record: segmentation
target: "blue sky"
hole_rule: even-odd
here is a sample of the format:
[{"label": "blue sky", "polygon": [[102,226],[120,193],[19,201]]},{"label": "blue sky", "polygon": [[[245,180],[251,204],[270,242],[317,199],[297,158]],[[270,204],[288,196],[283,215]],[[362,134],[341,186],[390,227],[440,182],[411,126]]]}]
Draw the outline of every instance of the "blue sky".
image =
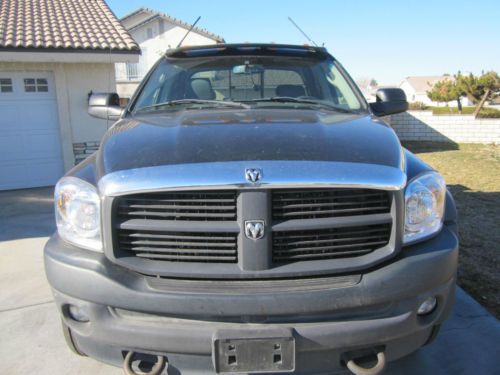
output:
[{"label": "blue sky", "polygon": [[483,69],[500,71],[500,0],[467,1],[463,0],[447,1],[378,0],[374,1],[336,0],[266,0],[234,1],[224,0],[179,0],[175,1],[141,0],[106,0],[112,9],[119,18],[142,6],[164,12],[188,22],[193,22],[198,16],[202,17],[198,25],[224,37],[227,42],[258,42],[305,43],[304,38],[290,23],[286,17],[290,16],[319,44],[324,44],[354,77],[373,77],[383,84],[396,84],[405,77],[411,75],[439,75],[445,73],[453,74],[458,71],[480,73]]}]

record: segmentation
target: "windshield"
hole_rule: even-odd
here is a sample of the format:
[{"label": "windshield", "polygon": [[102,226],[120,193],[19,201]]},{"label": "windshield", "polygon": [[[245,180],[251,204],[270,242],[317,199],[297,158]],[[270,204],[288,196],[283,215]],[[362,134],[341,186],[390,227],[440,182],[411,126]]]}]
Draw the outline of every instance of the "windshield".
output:
[{"label": "windshield", "polygon": [[219,107],[223,106],[244,108],[257,107],[292,107],[312,107],[341,112],[358,112],[365,109],[365,105],[356,94],[349,79],[345,77],[341,69],[332,58],[323,59],[282,56],[226,56],[212,57],[164,59],[157,65],[135,102],[134,111],[142,111],[164,109]]}]

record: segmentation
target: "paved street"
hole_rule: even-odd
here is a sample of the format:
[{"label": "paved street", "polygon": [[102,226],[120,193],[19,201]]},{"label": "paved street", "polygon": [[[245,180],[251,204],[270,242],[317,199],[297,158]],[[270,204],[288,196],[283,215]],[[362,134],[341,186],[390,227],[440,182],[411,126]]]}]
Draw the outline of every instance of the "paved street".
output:
[{"label": "paved street", "polygon": [[[52,189],[45,188],[0,193],[0,374],[16,375],[21,374],[55,375],[72,374],[123,374],[120,369],[101,364],[91,359],[75,356],[67,349],[61,332],[59,318],[44,274],[42,250],[47,238],[54,230],[52,199]],[[386,374],[479,374],[484,375],[497,373],[500,354],[500,323],[459,288],[456,303],[452,316],[445,324],[436,342],[414,354],[390,365]]]}]

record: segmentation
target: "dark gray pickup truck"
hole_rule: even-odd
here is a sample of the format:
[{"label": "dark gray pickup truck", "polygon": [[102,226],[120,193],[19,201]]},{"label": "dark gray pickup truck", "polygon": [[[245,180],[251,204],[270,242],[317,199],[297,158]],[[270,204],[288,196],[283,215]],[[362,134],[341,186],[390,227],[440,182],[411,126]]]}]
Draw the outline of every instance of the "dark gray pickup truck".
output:
[{"label": "dark gray pickup truck", "polygon": [[376,102],[369,105],[342,66],[324,48],[270,44],[226,44],[169,50],[151,70],[124,111],[116,105],[116,94],[95,94],[89,98],[90,115],[118,120],[104,136],[99,151],[70,171],[56,185],[55,200],[58,230],[45,247],[45,268],[61,315],[67,343],[76,353],[124,367],[126,374],[143,373],[157,374],[264,373],[329,374],[344,369],[360,375],[381,373],[386,362],[402,357],[431,342],[453,305],[458,251],[455,204],[441,176],[401,146],[395,132],[379,117],[407,110],[405,94],[399,89],[379,89]]}]

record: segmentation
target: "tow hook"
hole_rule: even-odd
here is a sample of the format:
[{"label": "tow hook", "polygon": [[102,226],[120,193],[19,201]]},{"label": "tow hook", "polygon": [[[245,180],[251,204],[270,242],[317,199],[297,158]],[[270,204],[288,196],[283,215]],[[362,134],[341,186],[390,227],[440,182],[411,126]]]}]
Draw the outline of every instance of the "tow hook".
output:
[{"label": "tow hook", "polygon": [[132,363],[136,354],[135,352],[129,351],[126,355],[124,360],[123,367],[124,371],[126,375],[158,375],[161,373],[165,366],[168,366],[168,362],[166,361],[164,356],[157,355],[157,360],[149,372],[135,371],[132,368]]},{"label": "tow hook", "polygon": [[384,370],[386,362],[385,355],[383,351],[379,351],[376,356],[377,356],[377,363],[373,367],[369,368],[365,368],[360,366],[356,363],[354,359],[348,360],[346,364],[348,369],[355,375],[376,375],[380,374]]}]

